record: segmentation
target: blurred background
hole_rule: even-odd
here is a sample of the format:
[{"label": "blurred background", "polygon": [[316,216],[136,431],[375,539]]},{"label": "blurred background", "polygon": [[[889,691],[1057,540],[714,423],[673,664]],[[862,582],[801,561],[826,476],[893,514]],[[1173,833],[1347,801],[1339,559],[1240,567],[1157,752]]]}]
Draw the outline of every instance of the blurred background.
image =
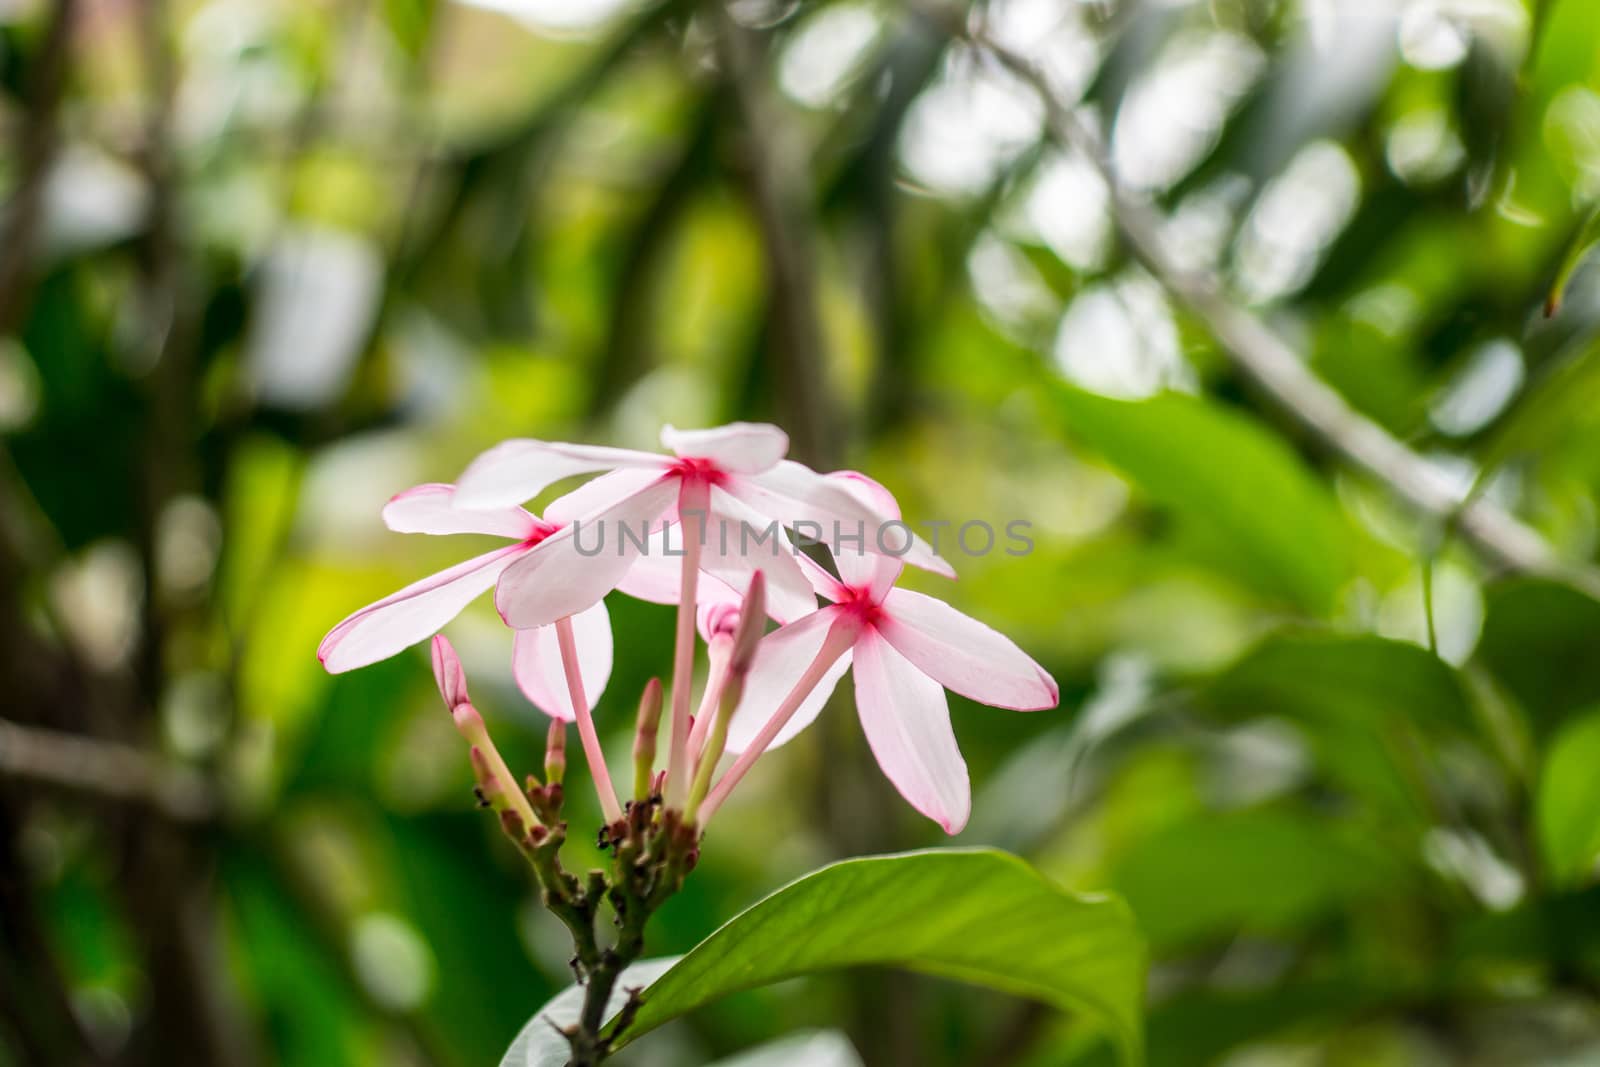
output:
[{"label": "blurred background", "polygon": [[[1451,487],[1520,517],[1576,577],[1517,574],[1405,502],[1253,383],[1200,319],[1117,238],[1108,188],[1089,158],[1054,141],[1030,86],[915,8],[870,0],[0,0],[0,1064],[488,1065],[568,974],[568,945],[494,826],[473,809],[468,768],[420,649],[340,678],[318,668],[316,642],[347,612],[478,549],[468,541],[387,533],[377,511],[400,488],[454,478],[475,453],[510,435],[653,447],[659,425],[776,420],[812,465],[866,469],[897,493],[908,518],[1031,522],[1032,554],[956,557],[962,580],[912,579],[1014,637],[1062,681],[1062,708],[1026,717],[951,700],[975,784],[975,817],[956,843],[1012,848],[1068,887],[1125,893],[1152,943],[1148,1038],[1156,1065],[1589,1064],[1600,1062],[1600,607],[1591,577],[1600,525],[1600,273],[1584,263],[1600,193],[1600,7],[1591,0],[990,0],[967,23],[1030,60],[1083,127],[1098,133],[1127,191],[1152,200],[1171,261],[1269,323],[1311,370]],[[838,1027],[869,1065],[1051,1065],[1103,1061],[1074,1021],[996,994],[875,970],[795,981],[716,1004],[640,1043],[632,1064],[701,1065],[800,1029]],[[652,954],[682,951],[783,881],[837,857],[947,843],[888,789],[865,748],[845,691],[816,728],[762,764],[718,819],[698,871],[653,927]],[[509,640],[486,598],[450,627],[480,703],[514,765],[537,767],[543,722],[510,685]],[[596,715],[622,767],[639,687],[669,666],[670,610],[614,597],[618,665]],[[582,788],[573,791],[574,865],[598,816]]]}]

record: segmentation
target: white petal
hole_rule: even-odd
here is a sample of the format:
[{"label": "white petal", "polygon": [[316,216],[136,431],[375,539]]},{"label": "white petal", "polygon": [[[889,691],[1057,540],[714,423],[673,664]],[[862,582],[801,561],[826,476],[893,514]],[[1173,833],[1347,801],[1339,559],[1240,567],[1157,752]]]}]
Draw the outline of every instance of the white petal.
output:
[{"label": "white petal", "polygon": [[[516,631],[513,654],[513,675],[523,694],[540,710],[553,717],[571,722],[576,719],[560,651],[556,627],[552,625]],[[598,703],[609,679],[613,664],[613,638],[607,610],[603,601],[571,619],[585,698],[591,710]]]},{"label": "white petal", "polygon": [[[898,580],[905,564],[898,554],[877,552],[876,536],[870,524],[858,520],[849,530],[853,538],[860,534],[860,540],[840,541],[830,547],[842,581],[849,586],[869,589],[874,599],[880,599]],[[876,481],[858,472],[840,470],[824,477],[848,491],[872,513],[888,520],[901,520],[902,514],[898,502],[888,490]],[[896,550],[905,545],[904,530],[892,527],[885,535],[885,543]]]},{"label": "white petal", "polygon": [[682,458],[703,458],[713,461],[723,470],[738,473],[755,473],[769,469],[786,455],[789,443],[787,435],[778,427],[768,424],[737,422],[720,427],[700,430],[679,430],[669,425],[661,430],[661,443]]},{"label": "white petal", "polygon": [[[623,593],[648,602],[662,604],[676,604],[680,601],[682,569],[682,550],[680,528],[674,523],[652,532],[646,551],[638,555],[617,588]],[[698,580],[699,600],[704,602],[708,599],[737,602],[743,598],[728,585],[714,576],[702,573]],[[590,541],[586,533],[585,544]]]},{"label": "white petal", "polygon": [[820,527],[822,541],[831,544],[838,538],[853,538],[861,532],[868,552],[878,552],[880,539],[884,547],[895,550],[898,560],[954,578],[954,570],[932,548],[895,514],[883,514],[863,502],[847,486],[791,461],[784,461],[762,474],[730,476],[722,486],[760,514],[792,526],[804,521]]},{"label": "white petal", "polygon": [[[736,754],[744,751],[787,697],[817,656],[833,624],[839,617],[839,610],[829,607],[813,613],[764,637],[758,646],[740,705],[729,725],[727,750]],[[846,652],[829,670],[776,736],[769,747],[781,745],[796,735],[816,718],[850,663],[850,653]]]},{"label": "white petal", "polygon": [[558,619],[587,610],[618,586],[640,552],[636,538],[647,525],[655,523],[677,500],[678,480],[665,476],[652,485],[583,521],[566,526],[533,548],[503,575],[496,590],[496,604],[507,623],[517,629],[548,625]]},{"label": "white petal", "polygon": [[375,663],[432,636],[469,603],[491,587],[509,566],[529,551],[524,545],[511,545],[477,557],[419,581],[375,603],[357,611],[336,625],[322,641],[317,654],[328,672],[338,673]]},{"label": "white petal", "polygon": [[535,496],[551,484],[570,476],[623,467],[663,468],[670,462],[666,457],[632,450],[513,438],[480,454],[468,467],[456,484],[455,506],[470,509],[484,509],[520,503]]},{"label": "white petal", "polygon": [[904,589],[891,590],[882,605],[884,613],[876,625],[882,636],[919,669],[944,686],[981,703],[1009,709],[1029,711],[1057,707],[1060,691],[1051,676],[1007,637],[937,599]]},{"label": "white petal", "polygon": [[540,520],[521,507],[514,505],[481,510],[459,508],[453,505],[454,486],[434,483],[416,486],[392,497],[382,511],[382,518],[390,529],[398,532],[436,534],[478,533],[502,536],[524,541],[544,528]]},{"label": "white petal", "polygon": [[778,531],[765,543],[757,545],[754,537],[764,532],[766,521],[734,497],[714,487],[710,495],[710,508],[702,557],[702,569],[738,589],[748,588],[750,575],[759,570],[766,574],[768,615],[782,623],[797,619],[816,610],[817,602],[811,582],[802,569],[792,544]]},{"label": "white petal", "polygon": [[663,476],[659,468],[627,468],[600,475],[553,501],[544,509],[545,521],[562,526],[604,510],[652,484]]},{"label": "white petal", "polygon": [[854,660],[855,682],[858,716],[877,762],[904,798],[915,808],[939,824],[952,835],[963,829],[970,812],[970,787],[967,768],[956,741],[942,687],[910,663],[870,628],[856,642]]}]

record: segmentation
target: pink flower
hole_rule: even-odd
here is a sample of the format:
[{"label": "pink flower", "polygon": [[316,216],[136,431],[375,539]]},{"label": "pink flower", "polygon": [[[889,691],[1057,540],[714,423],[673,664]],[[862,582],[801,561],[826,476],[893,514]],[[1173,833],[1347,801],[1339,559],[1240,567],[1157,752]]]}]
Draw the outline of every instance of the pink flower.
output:
[{"label": "pink flower", "polygon": [[[494,585],[506,569],[560,529],[517,506],[470,510],[452,505],[453,486],[427,483],[398,494],[383,508],[382,517],[392,531],[434,534],[475,533],[506,537],[513,542],[419,581],[347,617],[326,635],[317,653],[328,672],[340,673],[379,661],[433,636],[469,603]],[[520,689],[535,705],[551,716],[571,722],[575,717],[554,626],[516,631],[513,649],[513,672]],[[572,619],[584,689],[594,699],[603,691],[611,673],[613,652],[609,619],[603,603],[596,603]]]},{"label": "pink flower", "polygon": [[[840,580],[813,565],[806,569],[818,592],[833,603],[764,637],[746,685],[744,701],[730,728],[726,749],[742,755],[707,797],[703,810],[706,820],[762,752],[789,739],[815,719],[844,669],[854,666],[857,711],[872,752],[885,773],[910,804],[954,835],[966,824],[970,809],[969,775],[952,729],[944,689],[949,689],[984,704],[1023,712],[1055,707],[1060,693],[1052,677],[1005,636],[936,599],[894,586],[903,568],[900,560],[889,556],[842,553],[836,556]],[[861,474],[829,476],[849,484],[879,510],[898,510],[886,490]]]},{"label": "pink flower", "polygon": [[[798,522],[819,524],[827,540],[836,521],[851,534],[864,527],[869,546],[887,518],[835,482],[785,458],[789,439],[779,428],[764,424],[736,423],[716,429],[681,431],[665,426],[660,439],[674,455],[524,439],[504,442],[479,456],[464,472],[457,486],[456,507],[494,509],[527,501],[558,480],[580,474],[609,471],[551,504],[545,517],[564,528],[544,540],[538,550],[507,566],[497,586],[496,603],[507,622],[517,628],[540,626],[586,610],[618,585],[643,553],[624,531],[640,532],[694,517],[683,529],[704,532],[698,568],[741,588],[754,568],[765,570],[774,618],[793,617],[815,608],[815,595],[788,545],[753,540],[773,522],[792,527]],[[954,573],[922,540],[913,538],[903,557],[909,563],[949,575]]]}]

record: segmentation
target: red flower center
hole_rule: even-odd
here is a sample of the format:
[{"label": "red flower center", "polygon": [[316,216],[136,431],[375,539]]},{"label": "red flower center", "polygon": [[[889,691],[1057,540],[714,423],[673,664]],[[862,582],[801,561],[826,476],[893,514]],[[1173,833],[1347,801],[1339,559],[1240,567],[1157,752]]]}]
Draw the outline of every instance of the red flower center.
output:
[{"label": "red flower center", "polygon": [[669,469],[687,482],[699,481],[709,485],[721,485],[726,479],[725,473],[713,460],[699,457],[678,458]]},{"label": "red flower center", "polygon": [[854,586],[841,583],[843,597],[837,602],[839,607],[856,616],[862,623],[870,625],[876,622],[883,614],[881,606],[868,586]]}]

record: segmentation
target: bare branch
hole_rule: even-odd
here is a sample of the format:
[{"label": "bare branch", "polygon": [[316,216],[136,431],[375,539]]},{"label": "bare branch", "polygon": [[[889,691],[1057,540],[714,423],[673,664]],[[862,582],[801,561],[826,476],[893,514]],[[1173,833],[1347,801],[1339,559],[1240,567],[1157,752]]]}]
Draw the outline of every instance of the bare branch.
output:
[{"label": "bare branch", "polygon": [[1489,563],[1508,570],[1560,578],[1600,595],[1600,572],[1584,564],[1562,560],[1538,532],[1492,502],[1462,492],[1445,473],[1358,411],[1307,367],[1305,360],[1256,314],[1232,302],[1214,272],[1184,268],[1165,248],[1160,211],[1149,199],[1121,183],[1100,138],[1057,96],[1046,74],[1026,57],[1000,43],[960,12],[920,7],[927,18],[976,47],[1029,86],[1042,101],[1051,139],[1088,159],[1108,188],[1116,227],[1135,259],[1204,324],[1239,368],[1286,411],[1328,447],[1383,484],[1415,510],[1446,527],[1454,526]]},{"label": "bare branch", "polygon": [[217,811],[216,797],[200,775],[186,768],[166,766],[131,746],[0,720],[0,775],[61,788],[107,800],[134,803],[176,822],[197,822],[211,819]]}]

